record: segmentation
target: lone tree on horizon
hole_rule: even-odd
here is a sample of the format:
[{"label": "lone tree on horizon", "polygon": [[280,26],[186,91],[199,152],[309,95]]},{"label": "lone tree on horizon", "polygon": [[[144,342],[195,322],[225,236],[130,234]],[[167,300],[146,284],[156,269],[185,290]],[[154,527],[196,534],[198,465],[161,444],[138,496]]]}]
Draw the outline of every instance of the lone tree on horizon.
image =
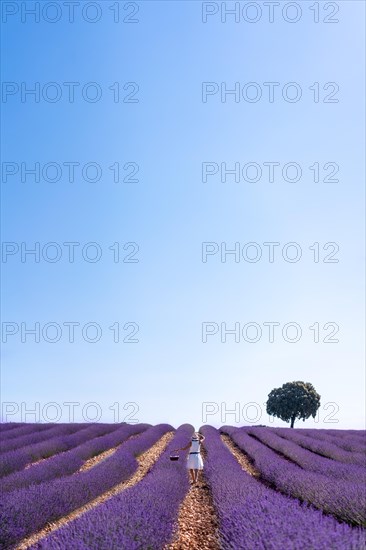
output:
[{"label": "lone tree on horizon", "polygon": [[268,414],[277,417],[286,422],[291,422],[290,428],[293,428],[296,419],[301,419],[304,421],[311,416],[315,418],[318,409],[320,405],[320,396],[316,391],[314,387],[311,383],[299,381],[284,383],[281,388],[275,388],[269,393],[266,408]]}]

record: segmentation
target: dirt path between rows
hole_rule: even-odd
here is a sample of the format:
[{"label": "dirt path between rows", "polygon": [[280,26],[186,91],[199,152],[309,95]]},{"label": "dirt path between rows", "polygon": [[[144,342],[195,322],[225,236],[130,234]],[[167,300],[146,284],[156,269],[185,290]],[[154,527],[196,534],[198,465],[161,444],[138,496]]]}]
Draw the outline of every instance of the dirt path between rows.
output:
[{"label": "dirt path between rows", "polygon": [[221,438],[224,443],[225,444],[241,466],[246,472],[256,478],[260,477],[260,474],[251,463],[248,457],[244,453],[244,452],[240,450],[228,435],[222,434]]},{"label": "dirt path between rows", "polygon": [[[113,454],[126,442],[139,436],[142,432],[141,433],[133,434],[116,446],[106,450],[91,458],[86,460],[82,466],[75,473],[86,471],[98,464],[103,460],[107,458]],[[24,469],[26,470],[38,464],[46,461],[51,460],[59,456],[64,454],[69,453],[77,449],[77,447],[65,450],[46,458],[42,458],[34,462],[27,464]]]},{"label": "dirt path between rows", "polygon": [[123,445],[128,441],[130,441],[140,436],[141,432],[130,436],[124,441],[118,445],[107,450],[91,458],[86,460],[84,463],[76,473],[83,472],[89,470],[107,458],[111,456]]},{"label": "dirt path between rows", "polygon": [[[176,533],[172,543],[166,546],[164,550],[220,550],[218,522],[212,498],[210,489],[205,479],[204,470],[199,473],[199,480],[197,484],[191,486],[180,508],[178,518]],[[202,454],[204,460],[206,453],[203,447]]]},{"label": "dirt path between rows", "polygon": [[[173,437],[175,432],[168,432],[156,443],[144,453],[137,457],[138,466],[136,472],[127,480],[120,483],[88,503],[77,509],[65,516],[54,522],[49,524],[40,531],[23,540],[16,548],[16,550],[25,550],[61,527],[74,520],[86,512],[94,508],[124,490],[134,485],[143,479],[152,467]],[[101,460],[106,459],[105,455]]]}]

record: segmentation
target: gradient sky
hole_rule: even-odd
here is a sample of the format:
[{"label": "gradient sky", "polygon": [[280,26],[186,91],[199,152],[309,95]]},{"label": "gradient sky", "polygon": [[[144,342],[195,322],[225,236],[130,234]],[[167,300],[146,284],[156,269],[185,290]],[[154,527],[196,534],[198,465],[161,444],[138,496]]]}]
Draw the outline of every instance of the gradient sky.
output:
[{"label": "gradient sky", "polygon": [[[75,420],[82,420],[82,406],[97,402],[104,421],[113,421],[112,405],[119,402],[121,420],[133,418],[143,422],[202,425],[202,403],[218,403],[206,421],[214,425],[233,424],[238,420],[224,411],[240,406],[240,424],[269,423],[264,404],[271,389],[291,380],[310,381],[322,397],[318,422],[298,423],[299,427],[364,428],[365,403],[364,348],[364,93],[364,2],[356,1],[329,3],[340,8],[335,16],[319,2],[319,23],[314,22],[313,2],[298,2],[302,12],[298,23],[284,21],[282,1],[271,24],[264,4],[257,1],[263,15],[255,24],[230,16],[222,23],[220,10],[203,22],[201,1],[119,2],[121,21],[113,22],[112,1],[97,2],[102,15],[95,24],[84,20],[76,8],[73,24],[62,1],[59,21],[50,24],[52,9],[36,23],[33,16],[21,14],[21,3],[33,8],[34,2],[3,2],[9,15],[2,14],[2,80],[20,87],[57,82],[63,92],[60,101],[52,103],[16,93],[3,97],[2,194],[2,240],[4,249],[56,242],[63,253],[57,263],[28,255],[22,263],[20,252],[3,257],[3,335],[2,406],[20,410],[6,419],[35,421],[33,415],[21,416],[21,402],[29,409],[55,401],[67,421],[67,402],[77,402]],[[220,180],[220,172],[202,182],[202,162],[236,164],[258,163],[264,171],[259,182]],[[258,323],[264,331],[258,343],[234,340],[233,334],[222,344],[219,332],[202,343],[202,322],[228,325]],[[254,241],[260,246],[263,256],[256,264],[215,253],[202,262],[202,242],[226,243],[228,249]],[[256,104],[230,95],[222,102],[218,93],[202,102],[202,82],[212,82],[230,89],[255,81],[263,96]],[[51,161],[62,167],[60,180],[53,182],[28,176],[21,181],[21,163],[44,166]],[[41,335],[38,344],[20,328],[54,322],[63,328],[59,342],[50,343]],[[114,343],[110,325],[138,323],[138,343]],[[122,97],[133,89],[122,89],[126,82],[138,82],[137,103],[114,102],[110,86],[118,81]],[[137,263],[114,262],[110,246],[118,242],[122,258],[133,249],[122,250],[125,243],[138,243]],[[88,82],[96,82],[104,94],[95,104],[84,100],[79,90]],[[303,257],[295,264],[284,260],[280,251],[290,241],[300,245]],[[285,342],[281,330],[290,321],[302,326],[302,338],[296,343]],[[303,92],[300,101],[293,103],[283,100],[282,89],[288,82],[296,82]],[[92,322],[101,326],[102,337],[94,344],[81,337],[81,327]],[[101,180],[92,183],[81,176],[81,167],[92,161],[102,168]],[[298,182],[285,181],[281,175],[282,166],[295,161],[303,170]],[[85,261],[80,251],[89,242],[97,243],[103,257],[96,263]],[[324,343],[326,322],[339,325],[338,343]],[[123,182],[125,163],[138,163],[137,182]],[[336,243],[339,249],[332,264],[324,262],[326,243]],[[337,182],[325,181],[325,163],[338,164]],[[281,163],[274,182],[269,182],[264,162]],[[269,343],[265,322],[281,323],[273,343]],[[323,103],[333,88],[322,89],[329,82],[338,83],[337,102]],[[64,82],[80,83],[70,104]],[[265,242],[281,243],[271,264]],[[67,162],[79,162],[74,182],[68,179]],[[64,323],[80,323],[71,344]],[[65,242],[80,242],[71,264]],[[115,184],[110,165],[121,165],[122,180]],[[265,82],[278,82],[272,103]],[[320,182],[315,182],[310,165],[320,164]],[[138,6],[137,23],[122,22]],[[319,82],[320,101],[316,103],[310,87]],[[320,243],[320,262],[314,262],[313,243]],[[313,323],[320,325],[320,342],[314,343]],[[20,330],[5,340],[8,323]],[[260,419],[249,402],[263,408]],[[209,9],[219,8],[222,2],[211,2]],[[336,23],[324,23],[324,17],[340,20]],[[19,172],[5,177],[11,166]],[[285,425],[278,418],[270,425]]]}]

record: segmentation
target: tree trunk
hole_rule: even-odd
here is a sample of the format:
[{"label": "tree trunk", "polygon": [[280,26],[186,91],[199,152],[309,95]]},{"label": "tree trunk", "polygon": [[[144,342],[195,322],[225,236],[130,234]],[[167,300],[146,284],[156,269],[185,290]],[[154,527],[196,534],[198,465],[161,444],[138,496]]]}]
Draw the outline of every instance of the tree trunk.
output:
[{"label": "tree trunk", "polygon": [[295,414],[294,417],[293,415],[291,419],[291,423],[290,427],[293,428],[294,428],[294,423],[296,418]]}]

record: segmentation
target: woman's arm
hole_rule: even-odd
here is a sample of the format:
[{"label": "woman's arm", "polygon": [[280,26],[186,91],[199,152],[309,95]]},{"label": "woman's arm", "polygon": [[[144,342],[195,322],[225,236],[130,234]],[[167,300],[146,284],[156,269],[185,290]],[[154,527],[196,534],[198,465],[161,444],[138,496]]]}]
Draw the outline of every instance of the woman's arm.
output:
[{"label": "woman's arm", "polygon": [[190,442],[187,444],[188,445],[182,448],[174,449],[171,451],[173,452],[186,450],[190,447],[191,443]]}]

